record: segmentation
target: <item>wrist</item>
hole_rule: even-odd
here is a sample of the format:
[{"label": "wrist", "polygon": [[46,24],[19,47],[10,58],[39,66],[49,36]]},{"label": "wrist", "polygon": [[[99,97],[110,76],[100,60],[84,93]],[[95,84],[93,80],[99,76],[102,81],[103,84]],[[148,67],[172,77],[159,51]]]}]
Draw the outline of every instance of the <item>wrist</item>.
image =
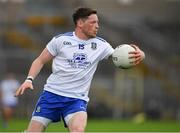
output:
[{"label": "wrist", "polygon": [[27,76],[26,80],[25,81],[32,83],[34,79],[34,77],[32,76]]}]

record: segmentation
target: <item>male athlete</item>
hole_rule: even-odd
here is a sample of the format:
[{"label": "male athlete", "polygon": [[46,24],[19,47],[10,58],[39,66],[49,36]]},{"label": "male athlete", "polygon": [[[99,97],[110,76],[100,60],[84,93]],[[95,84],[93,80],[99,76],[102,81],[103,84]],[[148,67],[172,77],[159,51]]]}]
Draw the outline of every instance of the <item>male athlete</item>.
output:
[{"label": "male athlete", "polygon": [[[75,24],[75,32],[70,32],[56,36],[48,43],[46,47],[42,52],[39,57],[36,58],[32,64],[26,80],[25,81],[16,92],[15,96],[22,95],[28,88],[33,89],[32,82],[42,68],[48,61],[53,60],[52,69],[52,74],[48,78],[46,83],[44,86],[44,90],[39,99],[32,115],[32,118],[27,130],[27,132],[40,132],[44,131],[50,122],[56,122],[62,119],[70,132],[84,132],[86,127],[87,119],[87,103],[89,100],[88,95],[91,82],[99,61],[106,59],[111,56],[114,50],[109,43],[104,40],[96,36],[99,27],[98,23],[99,23],[96,10],[88,8],[78,8],[73,15],[73,20]],[[131,52],[130,57],[135,59],[134,65],[138,64],[143,58],[144,53],[137,47],[133,45],[136,49],[136,52]]]},{"label": "male athlete", "polygon": [[15,96],[14,98],[14,94],[17,89],[20,85],[19,81],[15,79],[15,75],[12,73],[7,73],[7,74],[4,79],[0,82],[0,103],[1,109],[0,109],[2,112],[2,123],[4,128],[8,128],[9,121],[11,120],[15,112],[16,107],[18,104],[18,100]]}]

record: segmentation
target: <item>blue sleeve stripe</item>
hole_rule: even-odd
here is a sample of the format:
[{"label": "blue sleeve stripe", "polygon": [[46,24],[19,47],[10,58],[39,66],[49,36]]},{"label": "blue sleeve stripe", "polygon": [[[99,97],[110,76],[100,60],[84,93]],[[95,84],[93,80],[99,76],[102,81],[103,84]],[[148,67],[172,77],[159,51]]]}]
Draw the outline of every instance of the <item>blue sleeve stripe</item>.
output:
[{"label": "blue sleeve stripe", "polygon": [[104,42],[106,42],[106,40],[102,39],[104,38],[96,37],[98,39]]},{"label": "blue sleeve stripe", "polygon": [[61,36],[73,36],[73,32],[65,32],[67,33],[60,34],[54,37],[57,38]]}]

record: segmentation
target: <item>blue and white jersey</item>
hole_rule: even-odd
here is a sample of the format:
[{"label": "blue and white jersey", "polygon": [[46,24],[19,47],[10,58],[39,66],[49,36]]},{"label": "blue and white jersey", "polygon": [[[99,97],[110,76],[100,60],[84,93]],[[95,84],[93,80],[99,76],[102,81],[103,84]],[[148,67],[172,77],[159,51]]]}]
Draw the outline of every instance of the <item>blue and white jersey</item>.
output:
[{"label": "blue and white jersey", "polygon": [[91,82],[99,61],[106,59],[114,52],[114,50],[109,43],[108,43],[104,40],[98,37],[87,40],[82,40],[77,37],[74,32],[67,32],[69,33],[62,34],[53,38],[46,46],[48,50],[54,57],[52,67],[52,74],[48,77],[47,82],[44,87],[44,90],[63,96],[81,99],[87,101],[89,101],[88,95]]}]

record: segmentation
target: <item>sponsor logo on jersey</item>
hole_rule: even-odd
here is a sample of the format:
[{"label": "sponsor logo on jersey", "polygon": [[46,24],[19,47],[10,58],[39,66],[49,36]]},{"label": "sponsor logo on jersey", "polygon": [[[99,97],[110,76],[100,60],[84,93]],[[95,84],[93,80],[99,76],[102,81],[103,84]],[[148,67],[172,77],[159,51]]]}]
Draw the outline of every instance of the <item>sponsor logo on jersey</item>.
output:
[{"label": "sponsor logo on jersey", "polygon": [[86,69],[91,63],[92,62],[88,62],[87,59],[87,55],[83,53],[74,53],[73,58],[73,59],[68,60],[69,64],[70,66],[71,64],[71,67],[75,68]]},{"label": "sponsor logo on jersey", "polygon": [[64,40],[63,45],[72,45],[71,42],[65,41]]},{"label": "sponsor logo on jersey", "polygon": [[91,48],[94,50],[98,49],[97,48],[97,43],[93,42],[91,44]]}]

